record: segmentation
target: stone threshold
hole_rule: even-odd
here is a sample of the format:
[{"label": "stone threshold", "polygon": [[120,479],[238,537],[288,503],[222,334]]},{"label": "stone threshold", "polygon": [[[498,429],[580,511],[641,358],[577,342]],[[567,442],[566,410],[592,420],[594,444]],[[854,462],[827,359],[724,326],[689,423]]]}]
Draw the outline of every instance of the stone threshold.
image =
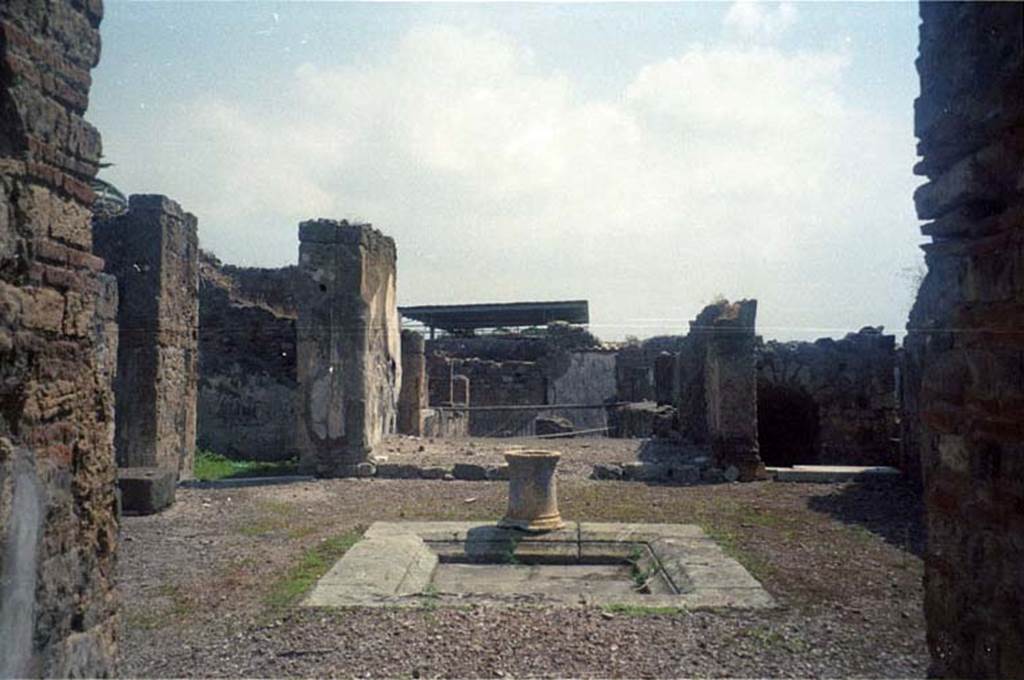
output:
[{"label": "stone threshold", "polygon": [[766,469],[776,482],[831,483],[859,480],[893,479],[902,476],[901,470],[887,466],[797,465],[790,467],[770,467]]},{"label": "stone threshold", "polygon": [[[531,534],[497,527],[493,522],[378,522],[320,579],[301,605],[306,607],[393,606],[457,606],[470,604],[509,605],[618,606],[661,609],[774,608],[774,600],[744,567],[728,555],[696,525],[569,522],[564,529],[543,534]],[[630,568],[637,582],[629,581]]]}]

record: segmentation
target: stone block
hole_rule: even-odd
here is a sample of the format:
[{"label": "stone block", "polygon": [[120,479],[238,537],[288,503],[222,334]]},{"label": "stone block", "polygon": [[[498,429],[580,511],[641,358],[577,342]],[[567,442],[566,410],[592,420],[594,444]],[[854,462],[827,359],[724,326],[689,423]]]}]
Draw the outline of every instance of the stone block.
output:
[{"label": "stone block", "polygon": [[645,464],[641,462],[631,461],[622,464],[621,468],[622,472],[622,479],[634,481],[640,479],[644,473]]},{"label": "stone block", "polygon": [[442,479],[452,474],[450,468],[442,466],[425,466],[420,469],[420,476],[425,479]]},{"label": "stone block", "polygon": [[499,464],[501,465],[487,466],[486,473],[486,478],[489,480],[507,481],[509,478],[509,466],[506,464]]},{"label": "stone block", "polygon": [[122,513],[137,515],[147,515],[159,512],[171,506],[175,500],[176,474],[173,470],[159,467],[123,467],[118,469],[118,488],[120,492]]},{"label": "stone block", "polygon": [[624,475],[623,467],[619,465],[613,464],[598,463],[593,466],[592,478],[600,480],[621,480]]},{"label": "stone block", "polygon": [[411,464],[387,463],[377,463],[376,476],[381,478],[398,479],[415,479],[420,477],[421,470],[419,466]]},{"label": "stone block", "polygon": [[464,463],[457,463],[453,466],[452,473],[456,479],[472,481],[482,481],[487,479],[487,468],[481,465]]},{"label": "stone block", "polygon": [[574,425],[569,419],[558,416],[540,416],[534,419],[535,434],[538,436],[555,437],[572,437],[575,429]]}]

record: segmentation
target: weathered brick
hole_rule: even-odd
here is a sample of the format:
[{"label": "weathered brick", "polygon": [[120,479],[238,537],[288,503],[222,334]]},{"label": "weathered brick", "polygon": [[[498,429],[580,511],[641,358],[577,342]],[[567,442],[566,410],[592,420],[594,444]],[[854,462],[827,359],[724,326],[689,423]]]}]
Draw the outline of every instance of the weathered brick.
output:
[{"label": "weathered brick", "polygon": [[117,598],[112,582],[117,531],[112,441],[111,384],[113,372],[104,358],[112,346],[109,338],[95,329],[114,323],[101,302],[110,293],[91,255],[89,178],[95,173],[100,146],[98,132],[82,118],[91,81],[88,70],[99,54],[98,13],[88,12],[70,0],[55,0],[43,3],[15,0],[0,4],[0,100],[4,101],[5,137],[0,156],[0,344],[3,351],[4,397],[16,396],[18,408],[4,408],[2,431],[17,434],[0,438],[0,478],[14,482],[0,485],[0,546],[16,545],[11,539],[32,520],[31,515],[11,515],[11,488],[31,489],[23,475],[35,475],[41,509],[38,541],[33,545],[35,566],[34,615],[14,622],[32,643],[21,658],[0,658],[0,674],[47,677],[114,676],[117,653]]},{"label": "weathered brick", "polygon": [[922,160],[917,169],[932,179],[915,194],[920,217],[935,220],[921,229],[936,241],[925,247],[928,272],[911,314],[905,346],[903,441],[919,456],[925,489],[928,525],[925,583],[925,608],[934,675],[941,677],[1015,677],[1020,675],[1024,653],[1024,627],[1019,608],[1024,600],[1022,517],[1024,510],[1020,488],[1024,470],[1024,268],[1020,229],[1024,208],[1024,127],[1024,5],[1017,3],[922,3],[921,52],[918,62],[923,92],[916,106],[916,126]]}]

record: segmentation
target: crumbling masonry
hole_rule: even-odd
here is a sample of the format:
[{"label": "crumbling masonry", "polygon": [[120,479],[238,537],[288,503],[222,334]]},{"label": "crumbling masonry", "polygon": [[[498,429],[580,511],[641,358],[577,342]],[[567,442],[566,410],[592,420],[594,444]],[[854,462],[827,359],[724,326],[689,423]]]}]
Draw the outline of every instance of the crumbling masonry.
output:
[{"label": "crumbling masonry", "polygon": [[126,468],[153,467],[172,472],[177,479],[192,477],[196,432],[198,301],[198,254],[197,219],[173,201],[162,195],[132,195],[127,213],[94,223],[94,251],[106,260],[106,272],[116,277],[118,288],[118,370],[115,382],[116,416],[115,448],[118,465]]},{"label": "crumbling masonry", "polygon": [[1024,3],[922,3],[918,67],[922,87],[914,121],[922,160],[916,170],[928,180],[914,195],[919,217],[929,221],[921,229],[933,241],[925,247],[927,270],[908,324],[904,396],[906,412],[905,449],[913,457],[919,455],[926,498],[928,538],[925,581],[925,610],[935,675],[965,677],[1021,677],[1024,667],[1024,370],[1024,20]]},{"label": "crumbling masonry", "polygon": [[0,676],[108,676],[114,674],[118,620],[113,585],[117,527],[113,446],[114,402],[111,383],[116,364],[116,283],[102,272],[104,262],[92,254],[90,179],[95,175],[100,154],[100,134],[82,118],[88,103],[90,72],[99,59],[101,2],[53,0],[44,4],[12,0],[0,4],[0,547]]},{"label": "crumbling masonry", "polygon": [[298,403],[298,445],[301,469],[326,477],[372,475],[372,451],[386,433],[395,432],[399,388],[401,383],[399,318],[396,303],[396,253],[394,241],[368,225],[321,219],[300,223],[299,273],[296,290],[298,306],[297,352]]},{"label": "crumbling masonry", "polygon": [[690,325],[690,332],[681,344],[677,360],[677,412],[683,436],[695,443],[710,445],[715,465],[724,469],[735,467],[741,480],[748,481],[760,476],[764,467],[759,456],[757,427],[756,390],[755,324],[757,304],[755,300],[742,300],[735,303],[722,302],[707,306]]},{"label": "crumbling masonry", "polygon": [[199,324],[198,446],[232,458],[255,460],[286,460],[296,455],[296,328],[297,308],[294,296],[297,266],[274,269],[244,268],[224,265],[210,254],[202,253],[200,257]]},{"label": "crumbling masonry", "polygon": [[839,340],[824,338],[811,342],[768,342],[758,348],[758,425],[761,456],[768,465],[785,466],[797,464],[852,465],[900,465],[897,456],[896,350],[894,336],[883,334],[881,328],[866,327]]}]

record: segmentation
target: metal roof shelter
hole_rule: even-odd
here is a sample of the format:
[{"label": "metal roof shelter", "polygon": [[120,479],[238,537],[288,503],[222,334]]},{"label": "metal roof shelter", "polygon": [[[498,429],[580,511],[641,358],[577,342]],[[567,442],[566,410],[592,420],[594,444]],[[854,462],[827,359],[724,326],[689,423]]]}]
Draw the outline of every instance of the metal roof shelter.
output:
[{"label": "metal roof shelter", "polygon": [[431,329],[431,337],[435,327],[456,334],[483,328],[539,326],[555,321],[561,321],[577,324],[585,324],[589,322],[588,300],[572,300],[568,301],[528,302],[398,307],[402,316],[421,322]]}]

